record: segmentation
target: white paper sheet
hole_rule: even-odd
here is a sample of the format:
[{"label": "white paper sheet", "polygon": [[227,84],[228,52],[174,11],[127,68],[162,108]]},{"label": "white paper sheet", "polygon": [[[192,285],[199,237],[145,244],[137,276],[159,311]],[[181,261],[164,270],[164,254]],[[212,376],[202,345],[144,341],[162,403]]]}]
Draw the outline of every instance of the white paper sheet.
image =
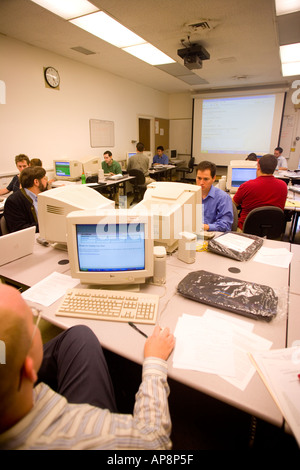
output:
[{"label": "white paper sheet", "polygon": [[243,252],[252,244],[254,243],[254,240],[250,238],[242,237],[238,235],[230,233],[228,233],[219,237],[218,238],[218,242],[227,248],[229,248],[242,253]]},{"label": "white paper sheet", "polygon": [[74,279],[67,275],[56,272],[54,272],[42,280],[26,291],[22,293],[23,298],[26,300],[41,304],[42,305],[47,307],[56,301],[66,293],[67,289],[73,288],[79,283],[79,279]]},{"label": "white paper sheet", "polygon": [[261,247],[258,251],[253,259],[254,261],[278,267],[288,268],[294,254],[285,248],[279,248],[275,249],[266,247]]}]

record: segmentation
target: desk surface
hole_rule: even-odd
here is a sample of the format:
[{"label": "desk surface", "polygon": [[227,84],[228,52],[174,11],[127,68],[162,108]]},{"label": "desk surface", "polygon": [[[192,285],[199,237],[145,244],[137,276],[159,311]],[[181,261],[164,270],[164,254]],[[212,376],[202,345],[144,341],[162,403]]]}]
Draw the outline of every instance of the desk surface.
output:
[{"label": "desk surface", "polygon": [[[289,278],[289,270],[256,263],[252,260],[242,263],[212,253],[202,252],[197,254],[196,263],[189,265],[178,260],[176,253],[168,257],[167,266],[167,281],[166,286],[154,286],[149,284],[142,286],[142,291],[160,295],[159,322],[161,326],[167,326],[174,332],[178,317],[185,313],[193,315],[203,315],[208,306],[184,298],[176,293],[177,284],[188,272],[203,269],[220,274],[269,285],[282,294],[284,300],[287,289]],[[242,391],[227,382],[217,375],[194,371],[173,368],[172,354],[168,360],[169,376],[174,379],[196,389],[279,426],[282,424],[282,416],[259,377],[255,374],[246,389]],[[135,362],[142,363],[143,359],[144,338],[126,324],[92,320],[80,320],[54,316],[60,300],[48,308],[43,308],[43,317],[64,329],[77,324],[85,324],[91,327],[104,347]],[[16,280],[32,285],[55,270],[68,274],[68,265],[58,265],[59,260],[66,258],[66,253],[36,245],[34,254],[0,268],[0,275],[11,276]],[[245,317],[238,317],[254,324],[254,333],[273,341],[272,348],[281,348],[286,346],[286,311],[283,307],[283,312],[270,323],[250,320]],[[274,247],[291,245],[265,240],[265,245]],[[153,332],[153,326],[147,325],[140,327],[149,335]],[[238,267],[241,273],[233,274],[228,271],[228,267]],[[226,315],[236,316],[227,312]]]}]

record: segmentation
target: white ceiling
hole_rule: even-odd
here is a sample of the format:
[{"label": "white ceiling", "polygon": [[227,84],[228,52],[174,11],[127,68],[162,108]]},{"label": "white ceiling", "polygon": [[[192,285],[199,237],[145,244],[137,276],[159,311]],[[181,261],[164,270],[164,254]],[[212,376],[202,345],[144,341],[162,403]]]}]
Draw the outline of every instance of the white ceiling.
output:
[{"label": "white ceiling", "polygon": [[[75,60],[168,93],[225,88],[273,85],[286,85],[298,77],[282,78],[279,54],[278,25],[275,14],[274,0],[91,0],[99,9],[103,10],[143,38],[174,59],[176,63],[163,70],[146,63],[80,29],[29,0],[0,0],[0,33]],[[210,59],[203,61],[202,69],[190,71],[183,64],[183,60],[177,54],[177,50],[183,48],[181,40],[188,44],[188,36],[191,43],[200,43],[210,54]],[[84,55],[71,48],[82,47],[95,53],[90,55]],[[208,29],[194,28],[189,25],[207,21]]]}]

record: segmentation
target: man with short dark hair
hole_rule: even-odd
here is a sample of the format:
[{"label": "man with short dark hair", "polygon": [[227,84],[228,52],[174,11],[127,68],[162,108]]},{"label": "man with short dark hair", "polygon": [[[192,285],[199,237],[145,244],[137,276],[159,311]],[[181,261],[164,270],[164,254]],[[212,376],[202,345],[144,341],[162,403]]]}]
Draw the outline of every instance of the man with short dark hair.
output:
[{"label": "man with short dark hair", "polygon": [[143,153],[145,149],[144,144],[140,142],[138,142],[136,146],[137,153],[135,155],[131,156],[128,162],[127,167],[127,171],[134,169],[142,171],[145,177],[145,182],[147,185],[155,181],[149,175],[149,158]]},{"label": "man with short dark hair", "polygon": [[226,192],[213,185],[216,177],[216,166],[214,163],[207,161],[201,161],[197,167],[196,180],[196,184],[201,187],[202,191],[203,215],[204,222],[203,229],[206,231],[214,231],[221,232],[230,231],[233,223],[233,210],[231,198]]},{"label": "man with short dark hair", "polygon": [[8,186],[6,188],[0,189],[0,195],[4,195],[7,194],[12,191],[14,192],[21,188],[20,187],[19,175],[23,169],[28,167],[29,165],[30,167],[30,162],[29,157],[23,154],[20,154],[15,157],[15,163],[19,171],[19,174],[15,175],[12,179]]},{"label": "man with short dark hair", "polygon": [[36,225],[36,232],[38,232],[38,214],[37,197],[39,193],[47,190],[48,180],[46,176],[46,172],[44,168],[38,166],[34,167],[28,167],[23,170],[20,175],[21,189],[13,193],[7,199],[4,208],[4,215],[9,233],[27,228]]},{"label": "man with short dark hair", "polygon": [[168,157],[167,155],[163,153],[164,151],[164,147],[162,146],[158,146],[157,149],[157,153],[153,158],[153,165],[168,165],[169,162]]},{"label": "man with short dark hair", "polygon": [[249,212],[257,207],[268,206],[280,207],[283,211],[287,196],[287,186],[285,182],[274,177],[273,174],[276,168],[277,160],[275,156],[270,154],[266,154],[259,159],[257,165],[256,179],[250,180],[244,183],[240,186],[233,199],[233,201],[237,206],[241,206],[241,210],[238,223],[238,228],[242,231],[244,222]]},{"label": "man with short dark hair", "polygon": [[281,147],[276,147],[274,151],[274,155],[277,159],[277,163],[276,170],[287,170],[288,168],[287,162],[286,158],[282,156],[283,150]]},{"label": "man with short dark hair", "polygon": [[102,168],[105,174],[113,175],[118,174],[122,174],[122,170],[120,165],[118,161],[113,160],[112,153],[108,150],[104,152],[103,157],[104,155],[104,160],[102,163]]}]

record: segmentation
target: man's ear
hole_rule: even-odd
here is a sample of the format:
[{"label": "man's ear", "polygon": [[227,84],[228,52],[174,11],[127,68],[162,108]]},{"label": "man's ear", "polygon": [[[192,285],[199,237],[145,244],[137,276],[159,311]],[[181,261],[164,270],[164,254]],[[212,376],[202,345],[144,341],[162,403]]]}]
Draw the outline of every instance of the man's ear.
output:
[{"label": "man's ear", "polygon": [[35,369],[33,360],[30,356],[26,356],[25,360],[24,361],[23,373],[26,378],[34,384],[36,382],[37,378],[37,373]]}]

